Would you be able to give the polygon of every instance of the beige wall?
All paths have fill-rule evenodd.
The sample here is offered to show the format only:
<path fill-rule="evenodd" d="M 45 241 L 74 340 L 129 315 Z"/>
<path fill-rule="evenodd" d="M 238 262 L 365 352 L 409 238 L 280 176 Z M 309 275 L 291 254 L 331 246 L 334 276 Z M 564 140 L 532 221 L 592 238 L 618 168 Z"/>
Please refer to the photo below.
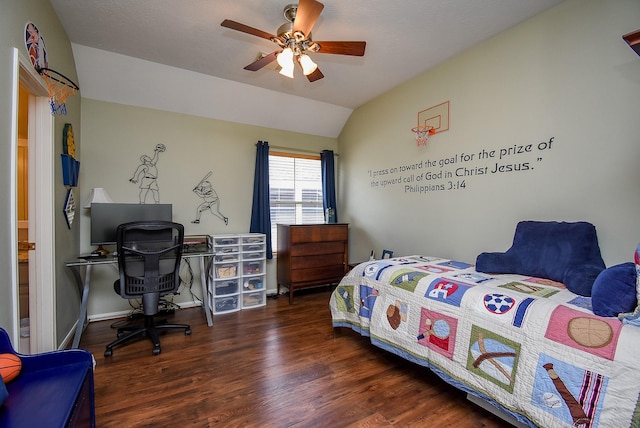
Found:
<path fill-rule="evenodd" d="M 640 27 L 640 2 L 627 0 L 570 0 L 475 47 L 354 111 L 338 140 L 341 156 L 340 219 L 351 223 L 351 261 L 367 259 L 370 250 L 393 249 L 396 255 L 421 254 L 456 258 L 473 262 L 482 251 L 504 251 L 510 246 L 516 223 L 521 220 L 589 221 L 596 225 L 606 265 L 630 261 L 640 238 L 640 224 L 637 219 L 640 208 L 640 120 L 640 59 L 620 37 Z M 445 101 L 450 101 L 450 130 L 433 136 L 426 147 L 417 147 L 411 129 L 416 124 L 417 112 Z M 406 185 L 454 186 L 463 180 L 466 188 L 420 192 Z M 372 171 L 387 170 L 422 162 L 422 168 L 372 177 Z M 492 173 L 497 165 L 529 166 L 527 171 Z M 531 152 L 511 154 L 499 158 L 500 151 L 531 145 Z M 416 182 L 382 186 L 384 179 L 410 179 L 414 173 Z M 461 167 L 486 174 L 457 177 Z M 496 157 L 480 159 L 481 151 L 496 151 Z M 427 174 L 452 175 L 448 178 L 425 180 Z M 456 162 L 440 168 L 442 159 L 452 159 Z M 473 155 L 473 159 L 463 163 L 462 154 Z M 428 161 L 437 165 L 427 168 Z"/>
<path fill-rule="evenodd" d="M 25 24 L 29 21 L 34 22 L 44 38 L 48 56 L 49 66 L 77 82 L 76 70 L 69 40 L 48 1 L 44 0 L 2 0 L 0 19 L 0 198 L 3 202 L 0 206 L 0 271 L 2 275 L 0 282 L 0 326 L 9 331 L 14 330 L 18 317 L 12 309 L 12 272 L 18 268 L 11 261 L 12 208 L 9 202 L 14 194 L 14 187 L 12 183 L 12 130 L 13 52 L 15 47 L 29 61 L 25 46 Z M 72 123 L 77 139 L 81 140 L 80 119 L 80 96 L 74 96 L 67 101 L 67 115 L 55 118 L 54 152 L 55 156 L 54 187 L 55 213 L 50 213 L 55 219 L 55 277 L 48 280 L 55 282 L 56 306 L 56 340 L 59 345 L 70 330 L 77 317 L 79 309 L 79 296 L 71 275 L 64 267 L 64 261 L 77 253 L 79 240 L 78 227 L 68 229 L 62 212 L 67 190 L 62 182 L 61 165 L 59 155 L 62 151 L 62 131 L 65 123 Z"/>
<path fill-rule="evenodd" d="M 337 150 L 337 139 L 320 137 L 179 114 L 117 104 L 83 98 L 82 105 L 83 149 L 80 179 L 83 183 L 82 204 L 88 197 L 92 187 L 104 187 L 116 203 L 139 203 L 139 185 L 130 182 L 143 154 L 152 155 L 156 144 L 164 144 L 167 150 L 161 154 L 157 164 L 161 203 L 172 203 L 174 220 L 185 225 L 185 233 L 189 235 L 239 233 L 249 232 L 256 148 L 255 144 L 258 140 L 267 141 L 273 146 L 287 147 L 317 153 L 325 149 Z M 129 309 L 129 305 L 113 292 L 114 272 L 107 268 L 95 269 L 95 280 L 89 303 L 89 315 L 94 318 Z M 210 213 L 203 213 L 200 224 L 192 224 L 198 204 L 202 201 L 192 190 L 210 170 L 213 174 L 209 179 L 220 199 L 222 213 L 229 218 L 228 225 Z M 90 252 L 90 211 L 83 209 L 80 218 L 82 252 Z M 268 289 L 275 289 L 275 262 L 268 262 Z M 174 301 L 189 302 L 193 298 L 186 290 Z M 200 294 L 199 270 L 194 266 L 196 277 L 193 288 Z"/>

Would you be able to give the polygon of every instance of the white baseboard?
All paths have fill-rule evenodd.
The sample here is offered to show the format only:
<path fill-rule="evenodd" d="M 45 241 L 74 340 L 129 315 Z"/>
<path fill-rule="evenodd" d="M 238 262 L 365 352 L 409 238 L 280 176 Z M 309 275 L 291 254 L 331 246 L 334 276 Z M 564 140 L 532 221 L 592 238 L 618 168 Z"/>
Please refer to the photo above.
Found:
<path fill-rule="evenodd" d="M 77 324 L 77 320 L 73 325 L 71 329 L 66 335 L 64 339 L 59 346 L 58 349 L 59 350 L 67 349 L 72 343 L 76 328 Z"/>
<path fill-rule="evenodd" d="M 129 310 L 120 311 L 112 312 L 97 314 L 92 315 L 88 317 L 88 321 L 91 322 L 101 321 L 113 319 L 120 318 L 128 316 L 131 312 L 130 308 Z M 184 302 L 179 303 L 179 307 L 184 309 L 188 308 L 197 307 L 201 307 L 203 303 L 194 301 Z"/>
<path fill-rule="evenodd" d="M 128 316 L 131 312 L 131 310 L 126 310 L 124 311 L 119 311 L 106 313 L 96 314 L 88 317 L 88 322 L 92 322 L 103 321 L 113 319 L 122 318 Z M 64 339 L 58 347 L 58 350 L 66 349 L 70 346 L 73 341 L 74 336 L 76 328 L 78 321 L 76 321 L 71 327 L 69 331 L 66 335 Z M 180 308 L 202 307 L 202 303 L 200 302 L 190 301 L 192 302 L 183 302 L 179 304 Z"/>
<path fill-rule="evenodd" d="M 95 314 L 88 316 L 88 321 L 91 322 L 101 321 L 113 319 L 120 318 L 127 316 L 132 311 L 129 309 L 127 310 Z M 202 301 L 190 301 L 188 302 L 180 302 L 179 305 L 183 309 L 195 307 L 202 307 Z M 277 292 L 277 288 L 268 288 L 266 291 L 266 295 L 275 295 Z M 74 330 L 72 330 L 71 335 L 73 335 Z"/>

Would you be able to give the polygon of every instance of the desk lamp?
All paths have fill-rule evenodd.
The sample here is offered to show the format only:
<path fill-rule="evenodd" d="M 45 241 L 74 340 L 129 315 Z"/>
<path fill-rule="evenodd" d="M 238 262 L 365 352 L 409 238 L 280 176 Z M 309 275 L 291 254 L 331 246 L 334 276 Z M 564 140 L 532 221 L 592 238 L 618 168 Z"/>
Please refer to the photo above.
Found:
<path fill-rule="evenodd" d="M 108 194 L 104 188 L 93 188 L 91 191 L 90 196 L 87 202 L 85 203 L 84 208 L 89 209 L 93 203 L 115 203 L 112 199 Z M 92 252 L 92 254 L 106 255 L 110 252 L 101 245 L 99 245 L 97 249 Z"/>

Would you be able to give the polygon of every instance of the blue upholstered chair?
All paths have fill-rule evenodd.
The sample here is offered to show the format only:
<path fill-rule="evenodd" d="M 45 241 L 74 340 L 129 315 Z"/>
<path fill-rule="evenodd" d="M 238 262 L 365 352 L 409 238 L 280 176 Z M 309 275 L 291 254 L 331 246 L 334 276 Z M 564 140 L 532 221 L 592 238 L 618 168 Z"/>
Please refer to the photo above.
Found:
<path fill-rule="evenodd" d="M 0 427 L 6 428 L 15 427 L 23 428 L 38 427 L 95 427 L 94 383 L 93 378 L 93 357 L 88 351 L 79 349 L 63 350 L 31 355 L 18 354 L 14 349 L 5 330 L 0 329 L 0 354 L 9 353 L 20 356 L 22 367 L 18 376 L 6 384 L 7 398 L 0 406 Z"/>

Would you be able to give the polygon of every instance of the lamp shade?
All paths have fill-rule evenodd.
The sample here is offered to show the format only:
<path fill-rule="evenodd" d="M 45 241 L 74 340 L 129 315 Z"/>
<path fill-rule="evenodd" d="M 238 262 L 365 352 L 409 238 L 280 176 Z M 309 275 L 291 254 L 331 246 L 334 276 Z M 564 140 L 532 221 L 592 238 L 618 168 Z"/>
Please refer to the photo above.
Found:
<path fill-rule="evenodd" d="M 306 76 L 314 72 L 318 67 L 308 55 L 304 54 L 303 54 L 299 56 L 299 62 L 303 70 L 303 74 Z"/>
<path fill-rule="evenodd" d="M 276 58 L 278 63 L 281 67 L 280 74 L 293 79 L 293 70 L 294 66 L 293 59 L 293 51 L 287 47 L 282 52 L 278 54 Z"/>
<path fill-rule="evenodd" d="M 91 208 L 92 203 L 112 203 L 114 202 L 108 194 L 104 188 L 93 188 L 91 191 L 90 196 L 84 206 L 84 208 Z"/>
<path fill-rule="evenodd" d="M 280 72 L 278 73 L 289 78 L 293 78 L 294 76 L 294 66 L 292 61 L 291 63 L 281 68 Z"/>
<path fill-rule="evenodd" d="M 289 64 L 291 64 L 293 60 L 293 52 L 291 48 L 287 47 L 275 57 L 279 65 L 284 68 L 289 66 Z"/>

